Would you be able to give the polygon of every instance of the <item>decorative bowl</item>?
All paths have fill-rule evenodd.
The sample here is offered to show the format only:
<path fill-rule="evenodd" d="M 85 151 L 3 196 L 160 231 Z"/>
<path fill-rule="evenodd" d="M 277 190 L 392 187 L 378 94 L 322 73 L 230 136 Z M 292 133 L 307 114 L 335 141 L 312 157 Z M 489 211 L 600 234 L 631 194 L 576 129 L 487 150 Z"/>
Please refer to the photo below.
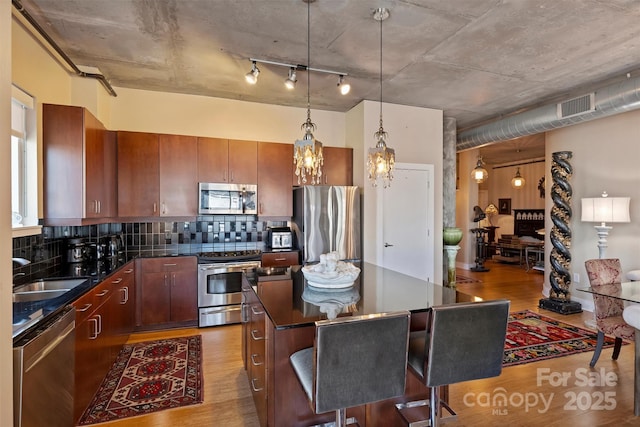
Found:
<path fill-rule="evenodd" d="M 360 273 L 360 269 L 352 264 L 341 261 L 337 261 L 335 270 L 327 270 L 325 265 L 319 264 L 302 267 L 303 274 L 309 286 L 318 288 L 333 289 L 345 288 L 353 285 L 355 281 Z"/>

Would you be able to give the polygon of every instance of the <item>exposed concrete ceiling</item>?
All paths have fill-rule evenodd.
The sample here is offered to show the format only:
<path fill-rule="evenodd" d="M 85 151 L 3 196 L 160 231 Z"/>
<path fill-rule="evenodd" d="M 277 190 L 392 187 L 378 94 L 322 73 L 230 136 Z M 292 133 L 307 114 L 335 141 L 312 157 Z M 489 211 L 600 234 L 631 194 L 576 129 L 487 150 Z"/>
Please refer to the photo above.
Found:
<path fill-rule="evenodd" d="M 380 24 L 371 17 L 375 7 L 389 7 L 391 16 L 383 22 L 383 102 L 444 110 L 446 116 L 455 117 L 460 131 L 519 111 L 581 95 L 632 73 L 636 75 L 640 66 L 640 0 L 310 0 L 310 67 L 346 72 L 353 89 L 344 97 L 337 90 L 337 76 L 310 71 L 311 108 L 345 112 L 364 100 L 380 100 Z M 307 103 L 307 73 L 299 72 L 296 90 L 284 89 L 288 68 L 258 63 L 261 72 L 256 85 L 248 85 L 243 77 L 251 68 L 250 58 L 307 65 L 307 3 L 303 0 L 18 0 L 24 7 L 76 64 L 98 68 L 114 86 L 210 96 L 305 108 Z M 529 138 L 515 144 L 521 150 L 541 139 Z M 507 154 L 516 148 L 500 145 L 494 149 Z"/>

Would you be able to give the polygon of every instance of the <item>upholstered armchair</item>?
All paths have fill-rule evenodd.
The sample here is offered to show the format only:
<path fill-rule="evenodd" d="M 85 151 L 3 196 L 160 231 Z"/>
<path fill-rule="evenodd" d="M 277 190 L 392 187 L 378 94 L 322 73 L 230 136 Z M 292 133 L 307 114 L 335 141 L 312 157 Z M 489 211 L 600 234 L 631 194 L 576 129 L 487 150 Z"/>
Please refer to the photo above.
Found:
<path fill-rule="evenodd" d="M 594 310 L 596 325 L 598 332 L 596 348 L 590 364 L 591 367 L 595 366 L 601 352 L 604 341 L 605 334 L 615 336 L 615 341 L 612 359 L 617 361 L 623 340 L 634 340 L 634 328 L 627 324 L 622 316 L 624 308 L 623 301 L 616 299 L 594 294 L 593 295 L 594 303 Z M 585 261 L 585 265 L 591 287 L 596 290 L 608 287 L 613 287 L 621 291 L 622 273 L 621 265 L 619 259 L 594 259 Z"/>

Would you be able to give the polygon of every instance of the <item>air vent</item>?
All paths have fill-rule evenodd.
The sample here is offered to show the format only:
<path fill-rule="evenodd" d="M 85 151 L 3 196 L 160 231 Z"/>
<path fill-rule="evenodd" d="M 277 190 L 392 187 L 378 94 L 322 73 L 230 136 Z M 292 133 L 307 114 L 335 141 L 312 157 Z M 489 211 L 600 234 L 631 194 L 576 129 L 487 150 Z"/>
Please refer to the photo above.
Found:
<path fill-rule="evenodd" d="M 595 93 L 592 93 L 563 102 L 557 104 L 557 118 L 562 119 L 586 113 L 595 111 Z"/>

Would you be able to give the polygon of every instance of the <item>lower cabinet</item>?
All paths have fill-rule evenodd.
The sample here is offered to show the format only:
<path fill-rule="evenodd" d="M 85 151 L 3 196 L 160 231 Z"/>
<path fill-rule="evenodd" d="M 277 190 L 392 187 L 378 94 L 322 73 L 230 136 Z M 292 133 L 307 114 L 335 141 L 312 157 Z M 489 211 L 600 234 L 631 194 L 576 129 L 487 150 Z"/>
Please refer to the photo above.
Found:
<path fill-rule="evenodd" d="M 77 421 L 90 402 L 101 382 L 113 363 L 113 355 L 110 336 L 113 331 L 113 324 L 111 315 L 113 294 L 107 283 L 102 283 L 74 303 L 76 311 L 76 335 L 74 416 Z"/>
<path fill-rule="evenodd" d="M 280 267 L 284 266 L 288 267 L 290 266 L 299 264 L 299 251 L 284 251 L 280 252 L 266 252 L 262 254 L 261 259 L 261 267 Z"/>
<path fill-rule="evenodd" d="M 193 256 L 177 257 L 146 258 L 138 259 L 136 287 L 136 328 L 140 330 L 173 327 L 196 326 L 198 320 L 197 297 L 197 259 Z"/>

